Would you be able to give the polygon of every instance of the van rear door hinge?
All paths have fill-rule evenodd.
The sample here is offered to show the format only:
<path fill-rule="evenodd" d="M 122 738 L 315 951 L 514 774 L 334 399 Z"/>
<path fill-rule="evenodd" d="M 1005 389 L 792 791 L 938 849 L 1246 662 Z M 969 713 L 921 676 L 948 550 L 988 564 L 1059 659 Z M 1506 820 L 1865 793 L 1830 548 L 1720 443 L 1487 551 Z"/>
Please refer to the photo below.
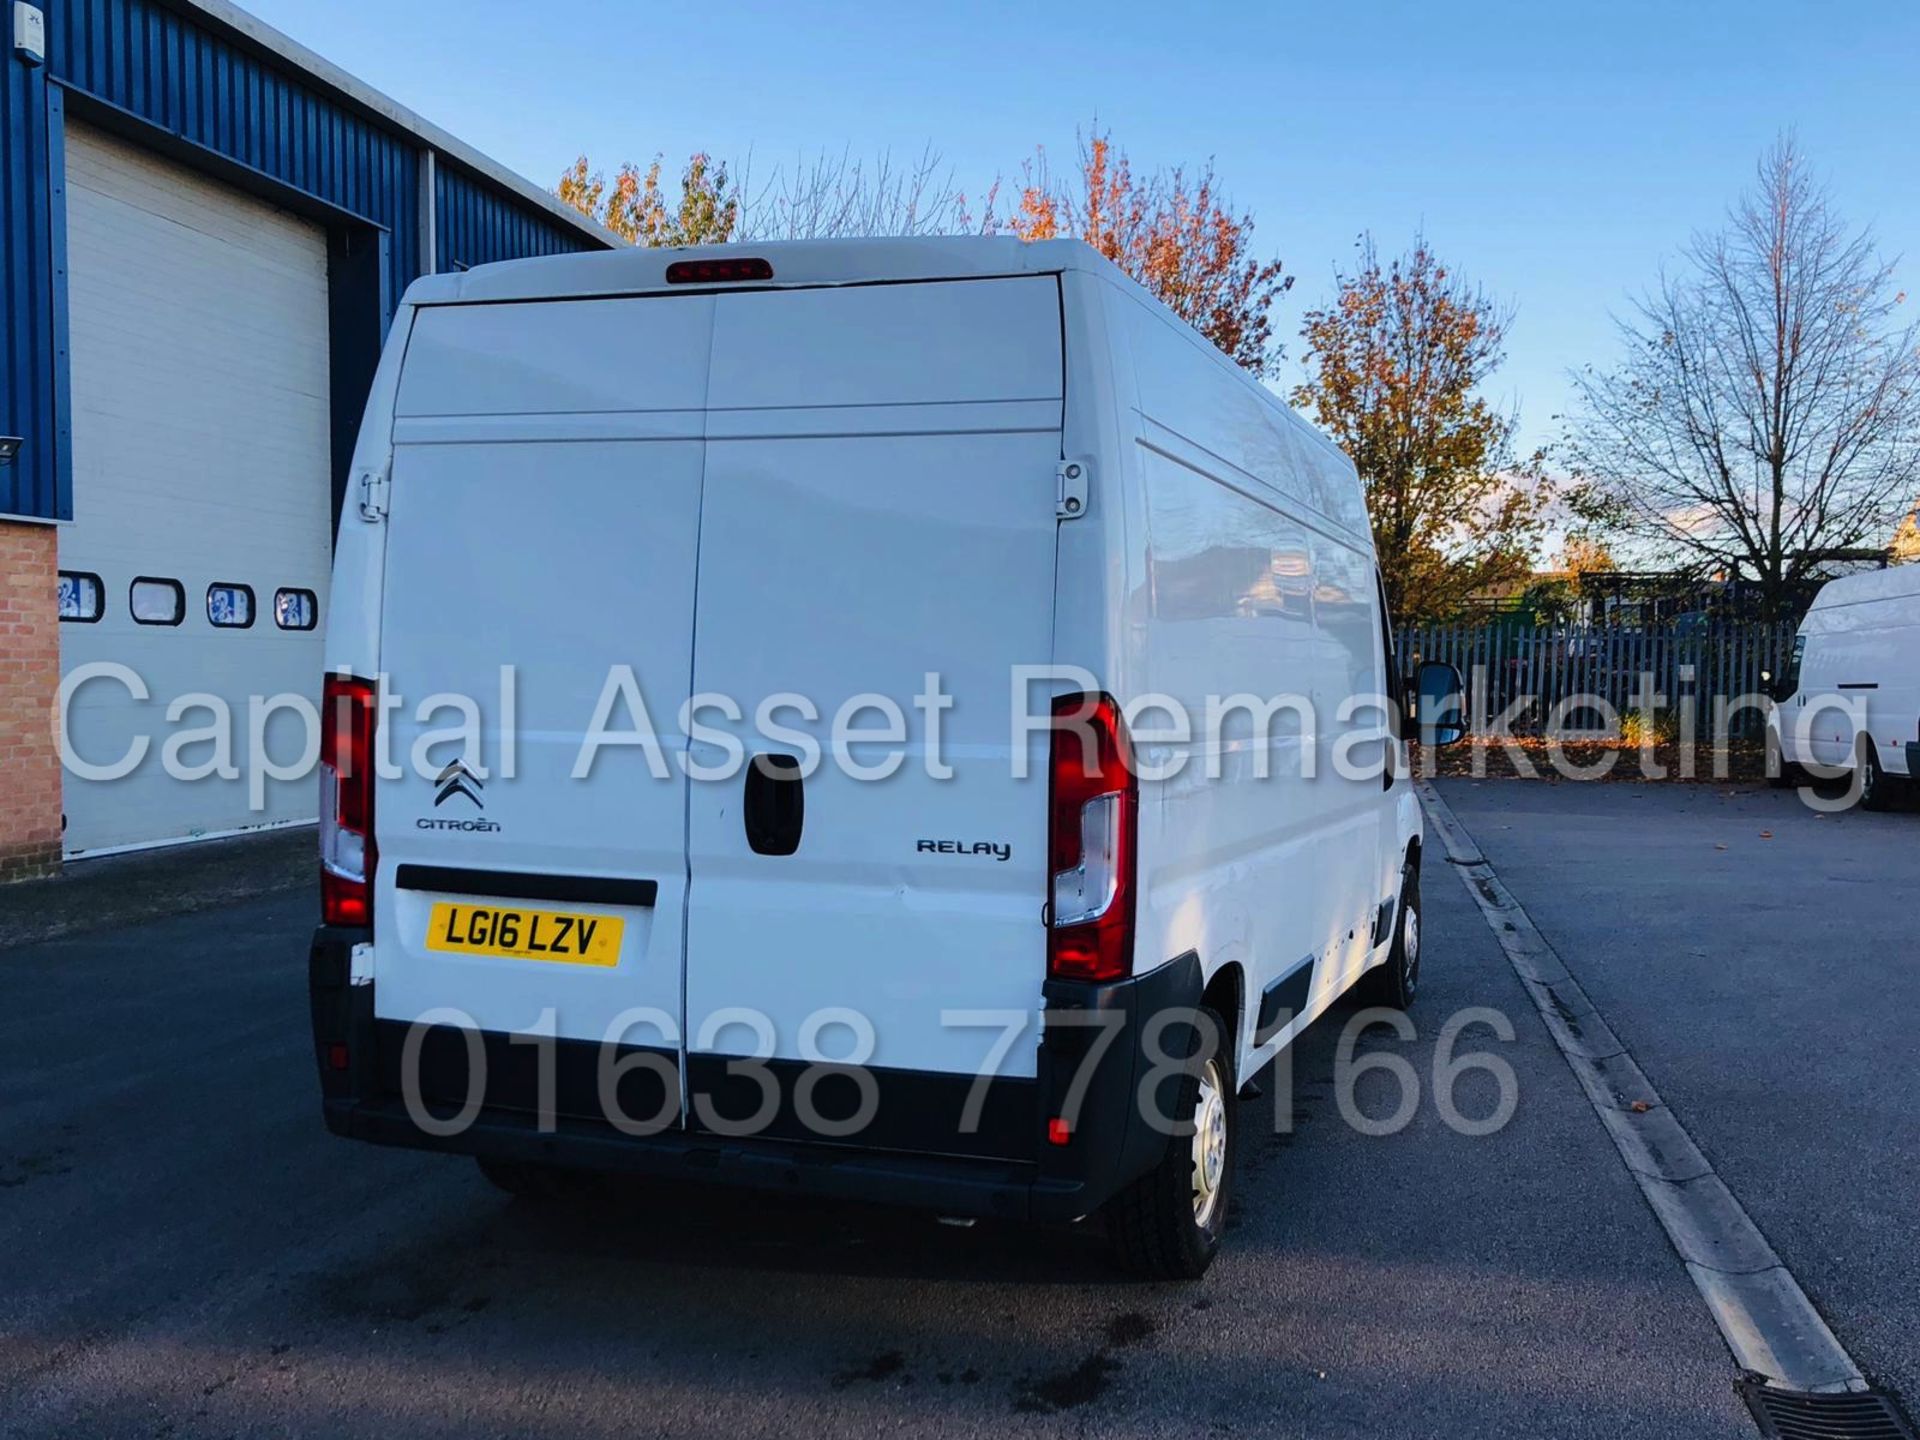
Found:
<path fill-rule="evenodd" d="M 1060 462 L 1056 470 L 1056 517 L 1063 519 L 1077 518 L 1085 513 L 1088 503 L 1091 462 L 1084 458 L 1070 458 Z"/>
<path fill-rule="evenodd" d="M 380 470 L 361 471 L 357 478 L 359 491 L 358 506 L 362 520 L 371 523 L 377 523 L 387 516 L 389 485 L 388 469 L 383 466 Z"/>

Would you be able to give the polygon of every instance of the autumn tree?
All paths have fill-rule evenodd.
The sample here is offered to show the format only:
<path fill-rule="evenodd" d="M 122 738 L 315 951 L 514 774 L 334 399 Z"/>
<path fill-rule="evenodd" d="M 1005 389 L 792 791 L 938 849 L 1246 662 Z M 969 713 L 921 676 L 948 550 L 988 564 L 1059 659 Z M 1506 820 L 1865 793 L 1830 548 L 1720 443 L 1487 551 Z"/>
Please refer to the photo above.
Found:
<path fill-rule="evenodd" d="M 1612 368 L 1575 374 L 1579 402 L 1569 439 L 1582 512 L 1652 560 L 1703 573 L 1734 572 L 1756 580 L 1768 613 L 1785 613 L 1824 560 L 1855 547 L 1885 548 L 1920 487 L 1920 332 L 1894 321 L 1903 299 L 1867 231 L 1849 232 L 1790 140 L 1781 140 L 1759 162 L 1754 187 L 1734 205 L 1720 231 L 1696 236 L 1684 250 L 1682 274 L 1663 278 L 1617 325 L 1624 355 Z"/>
<path fill-rule="evenodd" d="M 1613 572 L 1617 567 L 1611 552 L 1604 543 L 1580 532 L 1571 532 L 1565 536 L 1549 574 L 1537 575 L 1521 597 L 1522 608 L 1532 614 L 1540 624 L 1569 624 L 1580 617 L 1587 575 Z"/>
<path fill-rule="evenodd" d="M 1904 517 L 1898 526 L 1890 550 L 1890 558 L 1894 564 L 1909 564 L 1920 562 L 1920 509 Z"/>
<path fill-rule="evenodd" d="M 1589 574 L 1614 572 L 1618 567 L 1611 550 L 1603 541 L 1583 532 L 1575 531 L 1565 535 L 1556 559 L 1555 567 L 1559 572 L 1579 579 Z"/>
<path fill-rule="evenodd" d="M 1262 260 L 1253 252 L 1253 216 L 1233 209 L 1220 192 L 1211 160 L 1193 175 L 1178 167 L 1143 177 L 1135 173 L 1125 153 L 1114 146 L 1110 133 L 1095 128 L 1082 141 L 1075 171 L 1064 178 L 1051 174 L 1043 148 L 1024 168 L 1024 183 L 1006 227 L 1025 241 L 1079 237 L 1116 264 L 1255 376 L 1267 374 L 1282 355 L 1273 337 L 1270 306 L 1293 283 L 1277 259 Z"/>
<path fill-rule="evenodd" d="M 1306 315 L 1303 331 L 1309 380 L 1292 395 L 1352 458 L 1364 487 L 1389 606 L 1397 619 L 1415 622 L 1449 618 L 1474 592 L 1515 583 L 1530 574 L 1548 492 L 1536 459 L 1516 466 L 1511 447 L 1516 422 L 1493 408 L 1478 391 L 1502 358 L 1508 315 L 1482 291 L 1457 277 L 1420 238 L 1406 254 L 1383 263 L 1370 236 L 1362 238 L 1359 268 L 1339 275 L 1335 301 Z"/>
<path fill-rule="evenodd" d="M 582 156 L 562 175 L 554 190 L 559 199 L 633 244 L 648 246 L 676 246 L 722 243 L 732 239 L 740 223 L 741 200 L 724 163 L 715 163 L 705 152 L 695 152 L 682 171 L 677 194 L 671 196 L 661 180 L 662 160 L 657 155 L 644 172 L 632 163 L 623 164 L 611 184 Z"/>

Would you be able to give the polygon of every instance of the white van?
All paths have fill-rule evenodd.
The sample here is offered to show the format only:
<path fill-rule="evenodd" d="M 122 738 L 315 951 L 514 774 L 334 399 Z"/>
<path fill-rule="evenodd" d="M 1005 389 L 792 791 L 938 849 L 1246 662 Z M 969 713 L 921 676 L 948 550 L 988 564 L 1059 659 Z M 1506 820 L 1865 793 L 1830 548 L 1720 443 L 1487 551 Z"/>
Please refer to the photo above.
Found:
<path fill-rule="evenodd" d="M 1920 774 L 1920 564 L 1859 573 L 1829 582 L 1818 593 L 1798 631 L 1788 671 L 1774 680 L 1766 734 L 1769 778 L 1777 785 L 1793 784 L 1795 767 L 1812 766 L 1817 774 L 1850 774 L 1862 807 L 1883 809 L 1895 792 Z"/>
<path fill-rule="evenodd" d="M 323 923 L 312 950 L 313 1017 L 327 1124 L 343 1136 L 472 1154 L 507 1189 L 539 1189 L 559 1169 L 616 1170 L 900 1202 L 947 1215 L 1069 1221 L 1103 1212 L 1123 1259 L 1150 1275 L 1198 1275 L 1219 1245 L 1233 1170 L 1236 1095 L 1281 1047 L 1363 977 L 1379 1000 L 1404 1006 L 1418 985 L 1421 816 L 1400 755 L 1397 675 L 1360 485 L 1340 452 L 1087 246 L 984 238 L 811 243 L 539 258 L 421 280 L 408 291 L 373 384 L 338 538 L 322 758 Z M 483 712 L 478 736 L 451 736 L 465 705 Z M 1458 674 L 1438 666 L 1422 689 L 1456 694 Z"/>

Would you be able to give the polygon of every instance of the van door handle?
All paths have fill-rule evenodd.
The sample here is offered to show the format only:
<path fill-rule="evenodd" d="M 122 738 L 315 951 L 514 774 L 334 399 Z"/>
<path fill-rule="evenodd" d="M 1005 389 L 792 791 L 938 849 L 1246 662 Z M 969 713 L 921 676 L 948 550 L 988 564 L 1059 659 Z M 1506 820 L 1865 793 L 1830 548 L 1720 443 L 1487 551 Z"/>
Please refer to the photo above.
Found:
<path fill-rule="evenodd" d="M 804 823 L 804 780 L 797 757 L 773 752 L 755 755 L 747 765 L 743 801 L 743 822 L 748 844 L 755 853 L 776 856 L 791 855 L 797 851 Z"/>

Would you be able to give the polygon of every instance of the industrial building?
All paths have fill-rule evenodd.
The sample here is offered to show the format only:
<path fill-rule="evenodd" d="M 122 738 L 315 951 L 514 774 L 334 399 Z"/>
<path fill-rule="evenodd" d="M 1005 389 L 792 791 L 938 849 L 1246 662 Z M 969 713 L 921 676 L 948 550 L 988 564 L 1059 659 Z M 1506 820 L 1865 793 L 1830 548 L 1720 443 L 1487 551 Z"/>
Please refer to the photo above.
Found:
<path fill-rule="evenodd" d="M 165 773 L 163 742 L 227 706 L 243 740 L 250 696 L 318 693 L 331 549 L 353 438 L 385 333 L 404 288 L 417 276 L 517 257 L 607 247 L 619 240 L 524 180 L 224 0 L 0 0 L 9 9 L 9 51 L 0 73 L 0 318 L 0 879 L 42 872 L 70 858 L 312 819 L 313 779 L 270 781 L 252 798 L 245 774 L 227 775 L 214 740 L 180 746 L 176 766 L 211 771 L 190 784 Z M 72 754 L 95 778 L 61 767 L 56 707 L 62 676 L 75 683 L 64 717 Z M 199 708 L 166 713 L 188 694 Z"/>

